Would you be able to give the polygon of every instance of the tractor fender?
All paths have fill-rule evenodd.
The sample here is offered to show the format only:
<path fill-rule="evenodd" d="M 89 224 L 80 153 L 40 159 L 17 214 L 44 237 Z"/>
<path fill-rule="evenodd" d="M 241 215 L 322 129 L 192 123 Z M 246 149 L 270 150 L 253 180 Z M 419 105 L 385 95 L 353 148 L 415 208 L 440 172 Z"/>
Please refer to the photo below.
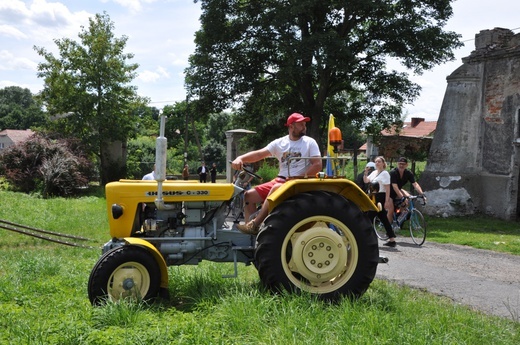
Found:
<path fill-rule="evenodd" d="M 167 266 L 165 261 L 163 257 L 160 253 L 157 248 L 147 241 L 139 238 L 128 237 L 123 239 L 126 244 L 139 246 L 144 248 L 150 252 L 156 261 L 159 267 L 161 275 L 161 280 L 160 287 L 166 289 L 168 288 L 168 277 Z"/>
<path fill-rule="evenodd" d="M 312 191 L 326 191 L 342 195 L 343 196 L 357 205 L 363 212 L 374 211 L 379 211 L 378 208 L 365 192 L 361 189 L 352 181 L 343 178 L 331 179 L 308 178 L 306 179 L 299 179 L 289 180 L 283 184 L 268 197 L 269 213 L 277 206 L 284 201 L 295 194 Z"/>

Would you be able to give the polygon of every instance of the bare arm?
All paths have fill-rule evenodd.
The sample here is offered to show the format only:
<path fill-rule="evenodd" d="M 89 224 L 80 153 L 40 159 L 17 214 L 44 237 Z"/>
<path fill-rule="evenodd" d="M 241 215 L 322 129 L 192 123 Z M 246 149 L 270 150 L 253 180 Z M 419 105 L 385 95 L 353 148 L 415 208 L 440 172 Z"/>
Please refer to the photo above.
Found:
<path fill-rule="evenodd" d="M 310 159 L 310 163 L 311 163 L 306 172 L 306 175 L 309 176 L 314 176 L 319 172 L 322 170 L 322 161 L 321 157 L 318 157 L 314 158 L 314 157 Z"/>
<path fill-rule="evenodd" d="M 232 165 L 233 169 L 237 170 L 241 170 L 244 163 L 253 163 L 258 161 L 264 158 L 271 156 L 271 154 L 267 149 L 263 148 L 258 150 L 248 152 L 248 153 L 238 156 L 232 163 Z"/>
<path fill-rule="evenodd" d="M 422 195 L 423 194 L 424 194 L 421 187 L 420 186 L 416 181 L 414 184 L 413 182 L 413 186 L 418 193 Z"/>

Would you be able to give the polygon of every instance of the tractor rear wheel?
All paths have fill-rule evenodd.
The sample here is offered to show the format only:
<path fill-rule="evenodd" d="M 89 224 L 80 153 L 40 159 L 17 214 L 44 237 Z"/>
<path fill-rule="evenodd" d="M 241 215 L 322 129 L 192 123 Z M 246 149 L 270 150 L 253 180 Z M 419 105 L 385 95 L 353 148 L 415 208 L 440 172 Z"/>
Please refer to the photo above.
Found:
<path fill-rule="evenodd" d="M 273 292 L 289 291 L 293 292 L 306 291 L 321 299 L 334 302 L 343 297 L 357 298 L 365 292 L 375 277 L 379 256 L 378 242 L 369 219 L 356 205 L 340 195 L 323 191 L 317 191 L 298 194 L 278 205 L 265 220 L 264 225 L 257 237 L 257 243 L 255 251 L 255 262 L 262 283 Z"/>
<path fill-rule="evenodd" d="M 160 286 L 160 272 L 158 264 L 150 253 L 145 249 L 137 246 L 125 245 L 114 249 L 104 254 L 98 261 L 91 272 L 88 284 L 88 294 L 90 302 L 94 305 L 98 305 L 108 300 L 116 301 L 121 299 L 128 298 L 147 300 L 157 297 Z"/>

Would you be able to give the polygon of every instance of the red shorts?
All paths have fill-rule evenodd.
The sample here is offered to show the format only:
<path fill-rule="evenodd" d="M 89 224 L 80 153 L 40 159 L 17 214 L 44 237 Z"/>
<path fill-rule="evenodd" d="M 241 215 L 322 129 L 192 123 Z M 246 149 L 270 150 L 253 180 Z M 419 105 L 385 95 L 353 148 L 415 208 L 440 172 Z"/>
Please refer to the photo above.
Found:
<path fill-rule="evenodd" d="M 272 180 L 268 182 L 259 185 L 255 187 L 255 189 L 261 198 L 264 200 L 266 199 L 269 193 L 274 185 L 280 183 L 285 183 L 285 179 L 278 177 L 277 177 Z"/>

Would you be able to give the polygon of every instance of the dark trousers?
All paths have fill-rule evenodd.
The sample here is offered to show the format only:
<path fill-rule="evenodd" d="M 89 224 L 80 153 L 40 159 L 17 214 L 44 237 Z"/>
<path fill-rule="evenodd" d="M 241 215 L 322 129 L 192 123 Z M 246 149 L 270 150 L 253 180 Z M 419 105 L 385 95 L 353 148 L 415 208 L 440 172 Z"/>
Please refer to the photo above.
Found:
<path fill-rule="evenodd" d="M 207 173 L 200 173 L 199 176 L 200 176 L 199 181 L 202 183 L 206 183 L 207 175 Z"/>
<path fill-rule="evenodd" d="M 377 214 L 382 223 L 385 228 L 388 238 L 392 238 L 396 237 L 395 233 L 387 217 L 387 211 L 384 207 L 386 197 L 386 193 L 375 193 L 376 204 L 381 203 L 383 209 L 379 212 Z"/>

